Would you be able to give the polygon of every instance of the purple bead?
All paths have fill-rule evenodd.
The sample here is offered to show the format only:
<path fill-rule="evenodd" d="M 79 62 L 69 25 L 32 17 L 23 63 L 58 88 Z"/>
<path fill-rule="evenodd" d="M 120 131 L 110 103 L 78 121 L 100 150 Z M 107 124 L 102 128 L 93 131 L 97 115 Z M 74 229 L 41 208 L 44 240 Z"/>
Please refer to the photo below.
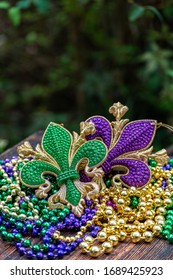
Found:
<path fill-rule="evenodd" d="M 76 229 L 80 227 L 80 223 L 79 222 L 75 222 L 74 225 L 74 226 Z"/>
<path fill-rule="evenodd" d="M 20 247 L 18 248 L 19 252 L 19 253 L 21 256 L 25 254 L 26 250 L 24 247 Z"/>
<path fill-rule="evenodd" d="M 57 229 L 60 230 L 64 229 L 63 228 L 63 224 L 59 222 L 57 225 Z"/>
<path fill-rule="evenodd" d="M 90 213 L 90 209 L 89 208 L 85 208 L 85 214 L 89 215 L 88 214 Z"/>
<path fill-rule="evenodd" d="M 26 250 L 26 255 L 29 259 L 33 258 L 34 253 L 33 252 L 32 250 L 28 250 L 27 252 Z"/>
<path fill-rule="evenodd" d="M 86 224 L 87 220 L 86 218 L 81 218 L 81 222 L 84 226 Z"/>
<path fill-rule="evenodd" d="M 17 250 L 18 249 L 22 246 L 21 242 L 17 242 L 15 246 L 16 246 Z"/>
<path fill-rule="evenodd" d="M 85 202 L 88 207 L 91 207 L 93 203 L 93 201 L 91 200 L 86 200 L 86 202 Z"/>
<path fill-rule="evenodd" d="M 36 255 L 36 257 L 38 260 L 42 260 L 44 258 L 44 254 L 42 252 L 38 252 Z"/>
<path fill-rule="evenodd" d="M 87 220 L 92 220 L 93 216 L 91 213 L 87 215 Z"/>
<path fill-rule="evenodd" d="M 50 259 L 54 259 L 54 254 L 52 252 L 48 252 L 47 254 L 47 258 Z"/>
<path fill-rule="evenodd" d="M 95 238 L 96 237 L 98 232 L 94 230 L 93 229 L 90 233 L 91 236 Z"/>
<path fill-rule="evenodd" d="M 79 244 L 76 242 L 71 242 L 71 244 L 70 244 L 73 251 L 77 246 Z"/>
<path fill-rule="evenodd" d="M 63 258 L 64 254 L 64 251 L 63 250 L 59 250 L 57 253 L 57 257 L 59 258 Z"/>
<path fill-rule="evenodd" d="M 70 246 L 66 246 L 64 250 L 65 255 L 66 254 L 70 254 L 72 250 Z"/>
<path fill-rule="evenodd" d="M 55 245 L 53 244 L 49 244 L 48 249 L 51 253 L 52 252 L 55 250 Z"/>
<path fill-rule="evenodd" d="M 37 229 L 33 228 L 32 231 L 31 235 L 33 236 L 31 237 L 34 237 L 38 236 L 38 232 Z"/>

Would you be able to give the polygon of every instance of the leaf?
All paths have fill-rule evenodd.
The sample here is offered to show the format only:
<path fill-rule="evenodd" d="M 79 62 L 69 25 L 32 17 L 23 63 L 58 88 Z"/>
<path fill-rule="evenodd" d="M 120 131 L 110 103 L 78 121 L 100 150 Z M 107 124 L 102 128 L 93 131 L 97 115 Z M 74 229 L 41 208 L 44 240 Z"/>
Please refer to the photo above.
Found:
<path fill-rule="evenodd" d="M 10 7 L 10 3 L 6 1 L 2 1 L 1 3 L 0 1 L 0 9 L 8 9 Z"/>
<path fill-rule="evenodd" d="M 144 13 L 145 12 L 145 8 L 141 6 L 137 5 L 135 5 L 131 10 L 129 15 L 129 19 L 130 21 L 134 21 L 141 17 Z"/>
<path fill-rule="evenodd" d="M 44 134 L 42 141 L 42 146 L 45 151 L 54 159 L 55 159 L 59 166 L 62 172 L 68 170 L 69 166 L 68 161 L 69 153 L 71 142 L 71 136 L 69 132 L 64 128 L 60 125 L 54 123 L 50 123 L 47 128 Z"/>
<path fill-rule="evenodd" d="M 155 7 L 151 6 L 147 6 L 146 9 L 147 10 L 148 10 L 154 13 L 161 22 L 164 22 L 164 20 L 161 14 Z"/>
<path fill-rule="evenodd" d="M 18 26 L 19 25 L 21 20 L 21 16 L 20 9 L 17 7 L 11 7 L 8 11 L 8 16 L 11 21 L 12 22 L 14 26 Z"/>
<path fill-rule="evenodd" d="M 105 158 L 107 150 L 106 147 L 101 141 L 97 140 L 90 140 L 92 141 L 85 142 L 77 151 L 73 159 L 71 166 L 72 169 L 75 169 L 78 163 L 83 159 L 88 159 L 89 163 L 88 162 L 88 167 L 91 167 L 101 165 L 101 164 Z"/>

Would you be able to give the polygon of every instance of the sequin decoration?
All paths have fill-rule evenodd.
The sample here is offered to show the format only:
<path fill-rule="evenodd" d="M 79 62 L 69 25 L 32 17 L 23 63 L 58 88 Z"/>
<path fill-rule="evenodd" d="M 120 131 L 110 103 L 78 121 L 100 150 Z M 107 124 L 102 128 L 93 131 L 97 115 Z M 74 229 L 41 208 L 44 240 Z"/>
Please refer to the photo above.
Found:
<path fill-rule="evenodd" d="M 36 188 L 36 195 L 41 198 L 48 196 L 48 193 L 51 189 L 51 183 L 44 177 L 50 174 L 56 177 L 57 192 L 48 198 L 49 208 L 63 208 L 66 203 L 78 217 L 83 213 L 84 196 L 91 198 L 93 194 L 97 193 L 102 185 L 100 181 L 104 173 L 97 168 L 104 161 L 107 151 L 105 144 L 98 140 L 92 140 L 87 142 L 83 136 L 85 136 L 84 130 L 87 134 L 88 127 L 82 131 L 81 135 L 77 136 L 76 132 L 73 136 L 62 126 L 54 123 L 50 123 L 47 128 L 43 136 L 41 147 L 37 147 L 37 151 L 34 153 L 30 146 L 30 155 L 34 156 L 34 159 L 27 163 L 21 170 L 20 177 L 21 182 L 25 185 L 32 188 Z M 88 176 L 92 176 L 91 182 L 86 184 L 80 181 L 79 171 L 82 165 L 85 169 Z M 21 155 L 22 147 L 19 147 L 19 155 Z"/>
<path fill-rule="evenodd" d="M 107 147 L 108 151 L 107 158 L 101 166 L 106 174 L 110 173 L 112 169 L 116 170 L 117 174 L 115 175 L 114 180 L 119 179 L 127 186 L 142 187 L 146 185 L 149 181 L 150 177 L 150 171 L 147 164 L 148 157 L 151 156 L 152 149 L 151 144 L 154 138 L 157 126 L 157 120 L 140 120 L 131 122 L 127 124 L 128 119 L 121 119 L 122 116 L 127 112 L 128 108 L 124 106 L 119 102 L 114 104 L 113 105 L 108 112 L 112 113 L 115 117 L 116 121 L 111 123 L 105 118 L 101 116 L 95 116 L 88 119 L 87 122 L 94 124 L 96 130 L 93 134 L 86 136 L 87 140 L 91 140 L 101 138 Z M 167 160 L 166 154 L 164 159 Z M 83 174 L 84 180 L 86 180 L 84 175 Z"/>

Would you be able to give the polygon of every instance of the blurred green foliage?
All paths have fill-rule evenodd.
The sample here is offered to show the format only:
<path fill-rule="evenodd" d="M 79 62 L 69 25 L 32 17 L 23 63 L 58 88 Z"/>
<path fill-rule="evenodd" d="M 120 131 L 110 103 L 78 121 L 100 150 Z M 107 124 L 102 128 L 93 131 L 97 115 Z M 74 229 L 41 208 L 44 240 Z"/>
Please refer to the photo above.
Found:
<path fill-rule="evenodd" d="M 108 116 L 108 108 L 113 103 L 119 101 L 129 107 L 128 117 L 132 120 L 143 118 L 153 118 L 173 126 L 173 15 L 173 8 L 172 1 L 138 0 L 134 1 L 116 0 L 61 0 L 57 1 L 45 0 L 24 0 L 14 1 L 0 1 L 0 121 L 0 138 L 8 139 L 9 147 L 39 129 L 44 129 L 51 120 L 62 124 L 62 121 L 69 130 L 79 130 L 79 122 L 92 115 L 97 114 Z M 172 134 L 166 130 L 160 129 L 156 138 L 156 149 L 171 145 L 173 138 Z"/>

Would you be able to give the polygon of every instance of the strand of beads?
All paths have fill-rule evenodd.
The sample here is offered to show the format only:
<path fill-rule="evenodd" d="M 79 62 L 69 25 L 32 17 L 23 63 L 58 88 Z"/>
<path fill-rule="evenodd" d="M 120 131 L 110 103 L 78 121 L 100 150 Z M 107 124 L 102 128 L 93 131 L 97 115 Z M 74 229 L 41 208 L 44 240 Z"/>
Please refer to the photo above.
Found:
<path fill-rule="evenodd" d="M 100 193 L 101 197 L 98 197 L 96 206 L 97 210 L 93 223 L 99 225 L 101 229 L 98 233 L 97 237 L 94 239 L 89 236 L 84 237 L 83 242 L 80 243 L 80 248 L 83 253 L 88 253 L 93 257 L 97 257 L 104 253 L 110 253 L 115 245 L 116 246 L 120 240 L 120 242 L 125 241 L 127 237 L 134 243 L 144 240 L 146 242 L 151 242 L 153 238 L 159 236 L 165 223 L 165 216 L 164 216 L 166 208 L 172 206 L 172 200 L 173 192 L 172 179 L 173 171 L 172 167 L 169 163 L 163 167 L 158 167 L 155 161 L 151 160 L 150 165 L 152 174 L 152 178 L 149 184 L 143 188 L 139 190 L 133 187 L 129 189 L 123 186 L 118 184 L 114 187 L 110 186 L 110 175 L 109 182 L 107 177 L 106 180 L 110 187 Z M 173 218 L 171 223 L 170 232 L 173 228 Z M 171 235 L 169 239 L 170 241 L 173 236 Z M 168 230 L 167 226 L 164 230 Z M 169 225 L 170 227 L 170 220 Z"/>

